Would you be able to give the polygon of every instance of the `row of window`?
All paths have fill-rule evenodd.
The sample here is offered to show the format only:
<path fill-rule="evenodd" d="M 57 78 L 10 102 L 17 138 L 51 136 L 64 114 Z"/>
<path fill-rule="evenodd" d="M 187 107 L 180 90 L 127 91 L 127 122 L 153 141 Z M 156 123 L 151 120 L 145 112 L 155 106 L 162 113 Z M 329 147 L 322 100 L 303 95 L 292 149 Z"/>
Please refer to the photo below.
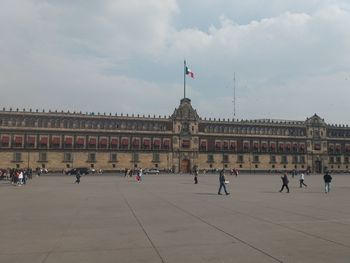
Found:
<path fill-rule="evenodd" d="M 350 137 L 350 131 L 338 131 L 330 130 L 332 131 L 328 131 L 328 137 Z"/>
<path fill-rule="evenodd" d="M 10 148 L 8 147 L 20 148 L 27 147 L 25 148 L 54 149 L 62 149 L 60 148 L 70 149 L 74 148 L 81 149 L 95 149 L 97 148 L 102 149 L 141 150 L 169 150 L 171 146 L 171 140 L 168 138 L 143 138 L 135 137 L 131 138 L 125 137 L 114 137 L 78 136 L 74 138 L 73 136 L 62 136 L 56 135 L 48 136 L 40 135 L 42 136 L 30 135 L 15 135 L 11 137 L 10 135 L 1 135 L 0 142 L 0 146 L 3 148 Z"/>
<path fill-rule="evenodd" d="M 251 158 L 243 155 L 237 155 L 236 159 L 236 163 L 242 163 L 249 162 L 256 163 L 260 163 L 260 156 L 258 155 L 254 155 L 252 160 Z M 288 160 L 287 156 L 279 156 L 271 155 L 270 158 L 270 163 L 278 163 L 287 164 Z M 298 164 L 296 163 L 304 164 L 305 162 L 305 156 L 303 155 L 297 156 L 299 155 L 294 155 L 296 156 L 292 156 L 292 163 Z M 225 163 L 230 163 L 229 156 L 224 154 L 222 157 L 222 162 Z M 207 162 L 209 163 L 213 163 L 214 161 L 214 155 L 209 154 L 207 157 Z"/>
<path fill-rule="evenodd" d="M 13 162 L 22 162 L 29 161 L 34 156 L 29 156 L 29 153 L 15 152 L 13 155 Z M 73 162 L 74 158 L 73 153 L 69 152 L 65 152 L 62 157 L 62 161 L 70 163 Z M 38 154 L 38 162 L 48 162 L 48 153 L 46 152 L 40 152 L 34 154 Z M 96 157 L 97 153 L 91 152 L 87 154 L 87 158 L 86 162 L 90 162 L 93 163 L 97 161 Z M 117 155 L 117 153 L 113 152 L 111 152 L 109 156 L 109 162 L 118 162 Z M 131 163 L 132 162 L 139 162 L 139 154 L 137 153 L 132 153 Z M 153 162 L 158 162 L 160 161 L 160 157 L 159 153 L 153 153 L 152 163 Z"/>
<path fill-rule="evenodd" d="M 229 125 L 225 126 L 220 126 L 208 125 L 204 127 L 204 132 L 209 133 L 222 133 L 241 134 L 264 135 L 290 136 L 305 136 L 306 132 L 305 133 L 305 129 L 299 128 L 289 128 L 267 127 L 263 127 L 237 126 L 233 126 Z"/>
<path fill-rule="evenodd" d="M 98 129 L 121 130 L 134 130 L 157 131 L 161 131 L 172 130 L 171 122 L 168 123 L 151 121 L 124 121 L 102 120 L 81 120 L 77 119 L 73 120 L 51 119 L 41 118 L 5 118 L 0 118 L 0 126 L 15 127 L 24 127 L 47 128 L 58 128 L 81 129 Z"/>
<path fill-rule="evenodd" d="M 328 152 L 331 153 L 339 153 L 343 152 L 350 153 L 350 144 L 340 145 L 342 144 L 329 144 L 328 147 Z"/>
<path fill-rule="evenodd" d="M 251 142 L 247 141 L 235 141 L 231 140 L 223 141 L 216 140 L 215 142 L 211 140 L 200 140 L 200 150 L 205 151 L 209 150 L 210 151 L 220 151 L 247 152 L 251 151 L 256 152 L 292 152 L 296 153 L 300 152 L 301 153 L 305 152 L 305 143 L 301 143 L 279 142 L 280 143 L 272 142 L 261 142 L 255 141 Z"/>
<path fill-rule="evenodd" d="M 342 157 L 338 156 L 330 156 L 329 159 L 329 163 L 332 164 L 341 164 L 342 162 Z M 349 156 L 344 156 L 343 158 L 343 162 L 344 164 L 348 164 L 349 162 Z"/>

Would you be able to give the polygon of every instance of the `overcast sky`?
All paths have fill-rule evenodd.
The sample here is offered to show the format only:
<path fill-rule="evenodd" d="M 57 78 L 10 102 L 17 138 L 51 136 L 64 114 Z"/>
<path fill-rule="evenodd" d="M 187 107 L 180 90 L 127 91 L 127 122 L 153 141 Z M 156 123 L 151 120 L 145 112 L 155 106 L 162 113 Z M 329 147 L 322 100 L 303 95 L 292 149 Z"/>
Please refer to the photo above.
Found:
<path fill-rule="evenodd" d="M 233 75 L 236 74 L 236 118 L 251 119 L 271 118 L 276 119 L 303 120 L 316 113 L 329 123 L 350 124 L 349 104 L 350 92 L 350 1 L 341 0 L 158 0 L 0 0 L 0 73 L 1 107 L 89 112 L 170 115 L 183 97 L 183 61 L 186 57 L 188 66 L 195 74 L 195 80 L 187 78 L 187 95 L 201 117 L 233 118 Z"/>

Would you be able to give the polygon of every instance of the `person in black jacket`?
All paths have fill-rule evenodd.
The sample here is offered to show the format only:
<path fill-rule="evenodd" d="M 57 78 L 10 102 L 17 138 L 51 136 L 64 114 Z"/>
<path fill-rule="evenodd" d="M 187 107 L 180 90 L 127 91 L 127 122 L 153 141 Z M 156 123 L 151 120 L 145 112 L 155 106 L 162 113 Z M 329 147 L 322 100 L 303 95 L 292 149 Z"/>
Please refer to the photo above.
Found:
<path fill-rule="evenodd" d="M 221 189 L 223 188 L 225 192 L 226 195 L 228 195 L 231 193 L 228 193 L 226 189 L 225 182 L 226 181 L 224 173 L 224 169 L 223 168 L 220 172 L 219 178 L 220 186 L 218 191 L 218 195 L 221 195 Z"/>
<path fill-rule="evenodd" d="M 325 175 L 324 174 L 325 189 L 325 193 L 328 193 L 330 191 L 332 178 L 330 174 L 327 171 Z"/>
<path fill-rule="evenodd" d="M 80 182 L 81 175 L 79 171 L 76 173 L 76 179 L 75 183 L 79 184 Z"/>
<path fill-rule="evenodd" d="M 194 173 L 194 183 L 197 184 L 198 184 L 198 170 L 195 170 Z"/>
<path fill-rule="evenodd" d="M 287 193 L 289 193 L 289 188 L 288 186 L 289 180 L 286 173 L 283 174 L 285 175 L 281 177 L 283 185 L 282 186 L 281 190 L 278 192 L 282 192 L 284 188 L 285 186 L 287 190 Z"/>

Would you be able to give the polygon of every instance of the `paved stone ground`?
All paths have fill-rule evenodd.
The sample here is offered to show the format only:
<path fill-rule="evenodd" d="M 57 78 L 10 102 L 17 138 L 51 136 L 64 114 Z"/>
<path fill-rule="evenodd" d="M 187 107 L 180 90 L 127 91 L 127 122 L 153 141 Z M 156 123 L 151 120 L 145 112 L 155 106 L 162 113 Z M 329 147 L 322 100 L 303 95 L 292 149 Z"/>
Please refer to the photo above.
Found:
<path fill-rule="evenodd" d="M 28 185 L 19 187 L 0 181 L 0 263 L 18 262 L 22 263 L 91 262 L 177 262 L 260 262 L 350 262 L 350 175 L 334 175 L 332 193 L 324 194 L 322 176 L 307 176 L 305 182 L 310 186 L 306 189 L 298 187 L 298 178 L 290 179 L 291 193 L 279 193 L 281 182 L 279 175 L 250 175 L 228 176 L 231 196 L 217 195 L 218 183 L 218 175 L 199 175 L 199 185 L 193 185 L 193 178 L 188 175 L 146 175 L 142 183 L 138 183 L 133 179 L 116 176 L 83 176 L 80 185 L 74 184 L 74 178 L 67 176 L 55 176 L 35 177 Z"/>

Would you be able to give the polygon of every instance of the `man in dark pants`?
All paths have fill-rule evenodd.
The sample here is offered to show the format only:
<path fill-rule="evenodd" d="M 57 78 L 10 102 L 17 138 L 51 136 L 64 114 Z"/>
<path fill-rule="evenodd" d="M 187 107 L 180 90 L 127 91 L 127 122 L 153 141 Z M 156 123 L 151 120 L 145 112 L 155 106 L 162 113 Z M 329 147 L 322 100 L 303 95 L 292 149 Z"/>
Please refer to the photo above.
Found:
<path fill-rule="evenodd" d="M 306 188 L 307 186 L 304 182 L 305 178 L 303 173 L 300 174 L 300 180 L 299 178 L 300 184 L 300 188 L 302 188 L 303 184 Z"/>
<path fill-rule="evenodd" d="M 195 170 L 194 173 L 194 183 L 197 184 L 198 184 L 198 170 Z"/>
<path fill-rule="evenodd" d="M 325 189 L 325 193 L 329 193 L 330 191 L 332 178 L 328 171 L 327 171 L 325 175 L 324 174 Z"/>
<path fill-rule="evenodd" d="M 287 193 L 289 193 L 289 188 L 288 186 L 289 180 L 286 173 L 283 174 L 285 175 L 281 177 L 283 185 L 282 186 L 281 190 L 278 192 L 282 192 L 284 188 L 285 186 L 287 190 Z"/>
<path fill-rule="evenodd" d="M 75 183 L 79 184 L 80 182 L 80 176 L 81 178 L 80 172 L 77 172 L 76 176 L 76 180 Z"/>
<path fill-rule="evenodd" d="M 226 195 L 228 195 L 231 193 L 228 193 L 226 189 L 225 182 L 226 181 L 224 173 L 224 169 L 220 171 L 219 182 L 220 182 L 220 186 L 218 192 L 219 195 L 221 195 L 221 189 L 223 188 L 225 192 Z"/>

